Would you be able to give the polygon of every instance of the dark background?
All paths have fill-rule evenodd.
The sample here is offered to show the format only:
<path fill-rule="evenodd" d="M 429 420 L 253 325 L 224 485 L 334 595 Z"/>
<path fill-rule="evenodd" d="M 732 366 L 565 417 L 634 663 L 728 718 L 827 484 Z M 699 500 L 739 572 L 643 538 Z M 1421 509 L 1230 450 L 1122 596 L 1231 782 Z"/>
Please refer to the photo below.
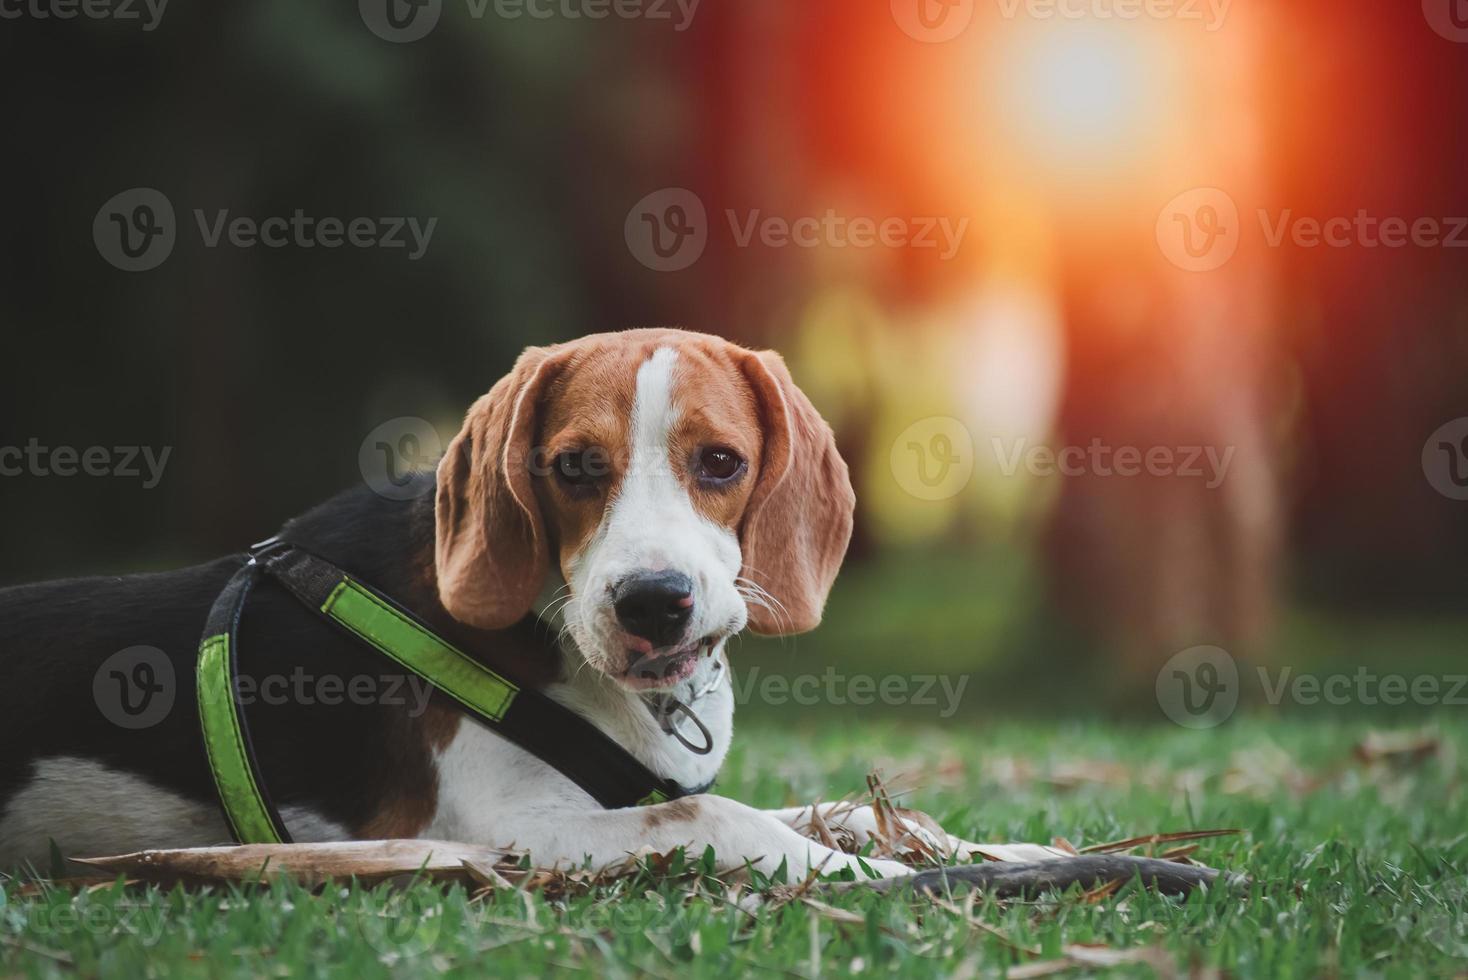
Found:
<path fill-rule="evenodd" d="M 821 633 L 752 652 L 821 662 L 884 663 L 894 654 L 986 674 L 992 691 L 1052 690 L 1055 665 L 1124 664 L 1106 683 L 1148 691 L 1156 664 L 1191 643 L 1216 643 L 1262 660 L 1461 661 L 1466 504 L 1434 491 L 1420 462 L 1429 433 L 1468 412 L 1468 249 L 1258 248 L 1257 233 L 1218 274 L 1180 273 L 1150 239 L 1159 207 L 1189 186 L 1224 186 L 1249 216 L 1258 207 L 1310 215 L 1468 216 L 1468 47 L 1435 34 L 1417 4 L 1297 2 L 1234 7 L 1216 33 L 1180 23 L 1136 27 L 1179 58 L 1116 95 L 1144 114 L 1165 94 L 1171 115 L 1118 140 L 1155 160 L 1117 164 L 1052 120 L 1048 150 L 1027 147 L 995 119 L 1045 116 L 1024 79 L 992 71 L 1027 32 L 1095 27 L 1020 23 L 983 6 L 962 39 L 929 45 L 905 35 L 884 3 L 702 0 L 689 29 L 643 19 L 477 18 L 452 0 L 428 38 L 396 45 L 372 34 L 355 5 L 172 1 L 155 30 L 115 20 L 22 17 L 0 21 L 5 137 L 0 283 L 7 382 L 0 389 L 0 445 L 173 447 L 164 480 L 26 475 L 0 478 L 0 582 L 169 567 L 237 549 L 356 479 L 362 438 L 390 418 L 423 416 L 448 440 L 468 403 L 491 386 L 524 346 L 633 326 L 673 323 L 780 350 L 839 431 L 863 500 L 852 558 Z M 1039 438 L 1056 445 L 1216 443 L 1240 447 L 1229 490 L 1208 494 L 1174 479 L 986 478 L 937 505 L 898 493 L 887 460 L 894 434 L 925 415 L 958 414 L 983 452 L 996 399 L 982 383 L 1038 363 L 1044 385 L 1017 388 Z M 962 256 L 736 247 L 724 231 L 690 269 L 665 274 L 640 265 L 624 241 L 623 220 L 638 199 L 665 186 L 694 189 L 715 221 L 726 207 L 782 214 L 955 215 L 972 219 Z M 250 215 L 438 217 L 424 258 L 384 249 L 204 248 L 192 209 Z M 104 201 L 133 186 L 161 189 L 178 212 L 179 243 L 158 269 L 128 274 L 98 255 L 91 224 Z M 1050 312 L 1039 344 L 1005 314 L 1037 303 Z M 1062 54 L 1057 84 L 1067 94 L 1089 82 Z"/>

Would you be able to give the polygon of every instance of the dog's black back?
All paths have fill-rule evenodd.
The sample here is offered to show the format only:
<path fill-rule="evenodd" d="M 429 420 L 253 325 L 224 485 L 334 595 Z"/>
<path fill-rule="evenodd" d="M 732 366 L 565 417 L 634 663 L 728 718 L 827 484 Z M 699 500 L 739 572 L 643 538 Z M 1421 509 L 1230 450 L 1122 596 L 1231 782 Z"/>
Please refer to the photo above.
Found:
<path fill-rule="evenodd" d="M 196 800 L 213 800 L 214 790 L 201 739 L 195 699 L 195 658 L 209 608 L 242 560 L 238 555 L 175 572 L 59 581 L 0 590 L 0 811 L 32 777 L 36 760 L 59 757 L 85 758 Z M 279 807 L 302 805 L 354 832 L 392 797 L 432 797 L 432 770 L 411 688 L 401 669 L 310 611 L 268 577 L 252 594 L 240 630 L 240 673 L 260 686 L 268 676 L 287 680 L 285 698 L 254 697 L 244 708 L 269 791 Z M 283 535 L 398 599 L 467 650 L 484 650 L 487 644 L 550 652 L 544 632 L 530 619 L 504 634 L 474 633 L 451 621 L 438 603 L 432 574 L 433 520 L 431 476 L 422 494 L 410 501 L 389 501 L 364 488 L 348 491 L 287 525 Z M 99 669 L 114 653 L 141 645 L 162 651 L 172 668 L 172 705 L 161 721 L 131 730 L 111 721 L 94 696 L 94 682 L 109 700 L 127 678 L 98 677 Z M 372 678 L 369 699 L 345 697 L 332 706 L 292 685 L 301 676 L 310 684 L 333 675 L 347 685 L 355 678 Z M 542 669 L 553 672 L 553 657 L 547 656 Z"/>

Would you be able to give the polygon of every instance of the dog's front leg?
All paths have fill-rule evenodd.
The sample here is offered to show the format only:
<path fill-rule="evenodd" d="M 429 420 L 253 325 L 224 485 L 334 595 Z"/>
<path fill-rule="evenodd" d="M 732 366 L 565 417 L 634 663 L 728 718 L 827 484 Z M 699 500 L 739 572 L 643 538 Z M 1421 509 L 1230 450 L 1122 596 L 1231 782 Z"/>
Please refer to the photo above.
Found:
<path fill-rule="evenodd" d="M 903 808 L 895 808 L 899 827 L 884 826 L 879 821 L 876 808 L 870 803 L 839 801 L 764 811 L 801 834 L 813 838 L 821 836 L 818 828 L 823 828 L 839 840 L 844 837 L 854 848 L 859 849 L 872 839 L 892 839 L 893 844 L 900 846 L 904 843 L 903 836 L 911 838 L 940 857 L 971 860 L 980 846 L 947 833 L 932 817 L 920 811 Z"/>
<path fill-rule="evenodd" d="M 813 870 L 827 875 L 848 868 L 864 876 L 857 858 L 808 839 L 771 814 L 720 796 L 700 795 L 656 805 L 616 810 L 583 811 L 574 813 L 526 811 L 509 820 L 497 820 L 484 843 L 526 851 L 536 866 L 579 865 L 589 859 L 594 868 L 615 866 L 646 847 L 662 854 L 682 845 L 694 858 L 712 846 L 721 871 L 742 868 L 746 862 L 768 875 L 784 864 L 790 881 L 800 880 Z M 889 877 L 911 874 L 911 869 L 899 862 L 873 859 L 863 862 L 880 876 Z"/>

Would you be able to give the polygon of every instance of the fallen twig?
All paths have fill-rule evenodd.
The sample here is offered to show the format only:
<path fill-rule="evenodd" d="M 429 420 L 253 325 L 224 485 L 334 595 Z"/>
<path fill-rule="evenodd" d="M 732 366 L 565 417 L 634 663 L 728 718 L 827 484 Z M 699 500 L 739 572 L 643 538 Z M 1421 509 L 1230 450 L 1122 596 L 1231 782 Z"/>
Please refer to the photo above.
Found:
<path fill-rule="evenodd" d="M 1158 859 L 1119 855 L 1084 855 L 1033 862 L 995 862 L 930 869 L 905 877 L 829 883 L 827 887 L 836 890 L 868 888 L 885 893 L 907 889 L 922 894 L 946 893 L 966 886 L 979 889 L 998 898 L 1032 897 L 1042 892 L 1061 891 L 1077 886 L 1088 892 L 1116 881 L 1124 882 L 1138 878 L 1147 886 L 1165 894 L 1183 895 L 1200 886 L 1237 886 L 1246 883 L 1247 878 L 1205 867 Z"/>
<path fill-rule="evenodd" d="M 376 882 L 406 874 L 421 873 L 434 880 L 457 881 L 483 886 L 486 870 L 513 879 L 519 877 L 517 856 L 505 850 L 452 842 L 419 840 L 387 840 L 304 844 L 267 844 L 142 851 L 117 856 L 73 859 L 78 863 L 111 873 L 154 882 L 256 881 L 282 873 L 312 885 L 353 877 L 368 882 Z"/>

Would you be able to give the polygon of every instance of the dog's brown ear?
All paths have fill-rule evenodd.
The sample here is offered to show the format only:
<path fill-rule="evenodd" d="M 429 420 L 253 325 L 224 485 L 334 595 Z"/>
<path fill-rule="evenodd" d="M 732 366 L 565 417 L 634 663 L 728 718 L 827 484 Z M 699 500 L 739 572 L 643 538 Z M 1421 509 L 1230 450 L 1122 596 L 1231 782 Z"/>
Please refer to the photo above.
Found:
<path fill-rule="evenodd" d="M 549 550 L 544 525 L 532 484 L 532 453 L 538 410 L 545 388 L 555 376 L 557 359 L 546 349 L 532 348 L 522 354 L 512 371 L 470 408 L 461 431 L 453 440 L 438 467 L 436 507 L 436 570 L 440 599 L 449 613 L 462 622 L 483 629 L 504 629 L 528 614 L 539 594 L 548 570 Z"/>
<path fill-rule="evenodd" d="M 831 429 L 793 382 L 784 361 L 774 352 L 751 353 L 744 361 L 744 371 L 759 401 L 765 434 L 761 469 L 747 508 L 740 535 L 744 566 L 742 574 L 768 593 L 763 603 L 749 603 L 749 627 L 758 634 L 779 635 L 805 632 L 819 625 L 826 598 L 839 570 L 851 536 L 855 501 L 847 466 L 838 453 Z"/>

